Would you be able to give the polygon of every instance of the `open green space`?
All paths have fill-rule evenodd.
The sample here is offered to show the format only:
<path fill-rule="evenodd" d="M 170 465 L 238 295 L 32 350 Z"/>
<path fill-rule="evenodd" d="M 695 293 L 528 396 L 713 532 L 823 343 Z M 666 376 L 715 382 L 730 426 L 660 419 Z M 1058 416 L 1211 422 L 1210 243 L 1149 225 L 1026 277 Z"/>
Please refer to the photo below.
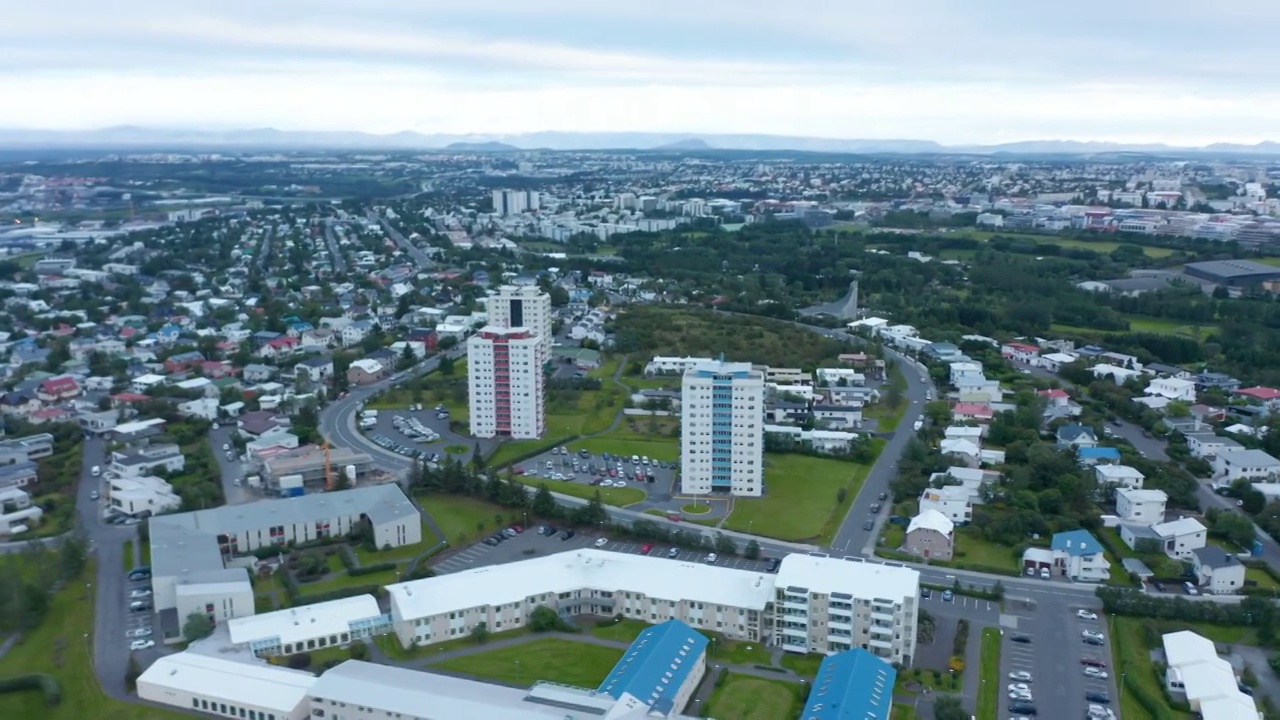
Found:
<path fill-rule="evenodd" d="M 1002 633 L 998 628 L 986 627 L 982 632 L 980 654 L 980 675 L 981 681 L 977 703 L 977 717 L 994 718 L 997 714 L 1002 692 L 1000 664 Z"/>
<path fill-rule="evenodd" d="M 467 371 L 465 357 L 454 361 L 452 373 L 446 375 L 437 370 L 415 379 L 395 386 L 373 398 L 365 405 L 368 409 L 405 411 L 411 403 L 422 403 L 425 408 L 432 408 L 442 404 L 449 410 L 452 421 L 464 423 L 469 420 L 469 407 L 467 403 Z"/>
<path fill-rule="evenodd" d="M 408 661 L 436 657 L 444 653 L 460 649 L 476 647 L 475 639 L 465 636 L 441 642 L 407 648 L 402 647 L 398 638 L 393 632 L 385 635 L 374 636 L 373 642 L 382 653 L 393 660 Z M 490 633 L 488 643 L 494 643 L 501 640 L 509 640 L 529 635 L 532 631 L 526 627 L 499 632 Z"/>
<path fill-rule="evenodd" d="M 681 512 L 690 515 L 700 515 L 708 513 L 711 511 L 711 507 L 709 503 L 698 502 L 686 504 L 681 507 Z"/>
<path fill-rule="evenodd" d="M 1108 240 L 1098 240 L 1060 237 L 1044 234 L 978 230 L 973 228 L 950 229 L 941 234 L 948 237 L 966 237 L 986 242 L 996 237 L 1019 241 L 1032 242 L 1038 245 L 1055 245 L 1062 248 L 1070 248 L 1090 250 L 1100 253 L 1111 253 L 1122 246 L 1135 244 Z M 1156 259 L 1167 257 L 1174 254 L 1175 250 L 1169 248 L 1141 245 L 1142 251 L 1148 257 Z M 935 231 L 926 231 L 925 234 L 939 234 Z"/>
<path fill-rule="evenodd" d="M 479 652 L 431 665 L 433 667 L 474 676 L 484 679 L 524 686 L 540 680 L 587 688 L 597 688 L 624 653 L 622 649 L 588 644 L 557 638 L 544 638 L 503 648 Z"/>
<path fill-rule="evenodd" d="M 1246 581 L 1252 581 L 1257 583 L 1257 587 L 1268 590 L 1276 591 L 1280 591 L 1280 585 L 1273 577 L 1263 570 L 1258 568 L 1248 567 L 1246 570 Z"/>
<path fill-rule="evenodd" d="M 651 625 L 642 621 L 626 618 L 617 618 L 619 619 L 602 621 L 591 628 L 591 634 L 602 639 L 630 643 Z"/>
<path fill-rule="evenodd" d="M 52 596 L 50 610 L 43 623 L 31 631 L 0 660 L 0 678 L 35 672 L 47 673 L 58 679 L 62 692 L 61 703 L 54 707 L 47 707 L 42 692 L 34 691 L 0 694 L 0 718 L 19 720 L 179 720 L 189 715 L 157 708 L 140 706 L 113 700 L 104 694 L 93 672 L 91 656 L 94 604 L 92 594 L 86 593 L 86 584 L 95 578 L 91 562 L 83 573 Z M 115 642 L 124 642 L 123 633 L 120 638 L 111 638 Z"/>
<path fill-rule="evenodd" d="M 979 530 L 971 526 L 959 529 L 956 533 L 954 560 L 964 563 L 1002 569 L 1017 574 L 1021 566 L 1021 560 L 1014 553 L 1014 548 L 993 543 L 983 538 Z"/>
<path fill-rule="evenodd" d="M 901 703 L 894 703 L 891 708 L 890 720 L 917 720 L 918 717 L 913 706 Z"/>
<path fill-rule="evenodd" d="M 790 541 L 811 541 L 826 538 L 834 534 L 849 505 L 857 495 L 870 466 L 837 459 L 795 454 L 766 453 L 764 461 L 765 496 L 758 498 L 736 498 L 726 525 L 729 529 Z M 838 501 L 839 492 L 843 487 L 845 494 L 844 502 Z"/>
<path fill-rule="evenodd" d="M 782 666 L 791 670 L 802 677 L 811 678 L 815 677 L 825 656 L 818 654 L 807 654 L 783 653 L 781 660 Z"/>
<path fill-rule="evenodd" d="M 1050 328 L 1058 332 L 1082 334 L 1107 335 L 1123 334 L 1127 332 L 1167 335 L 1172 335 L 1194 339 L 1205 337 L 1216 329 L 1216 324 L 1211 323 L 1203 325 L 1198 328 L 1178 321 L 1129 314 L 1124 316 L 1130 326 L 1129 330 L 1108 330 L 1054 323 Z"/>
<path fill-rule="evenodd" d="M 477 499 L 461 496 L 430 494 L 416 496 L 420 505 L 440 527 L 447 541 L 455 548 L 460 548 L 519 519 L 523 519 L 523 515 L 504 507 Z"/>
<path fill-rule="evenodd" d="M 796 717 L 803 708 L 802 689 L 799 684 L 730 673 L 723 685 L 717 688 L 703 709 L 705 716 L 738 720 L 781 720 Z"/>
<path fill-rule="evenodd" d="M 585 482 L 565 481 L 560 481 L 543 478 L 527 478 L 520 476 L 515 476 L 518 481 L 531 486 L 546 485 L 549 491 L 589 500 L 599 493 L 603 504 L 620 507 L 624 507 L 644 500 L 648 496 L 640 483 L 632 482 L 630 486 L 621 488 L 606 488 L 598 486 L 593 486 Z"/>
<path fill-rule="evenodd" d="M 1185 720 L 1193 716 L 1173 708 L 1164 692 L 1163 683 L 1151 660 L 1150 651 L 1154 649 L 1145 645 L 1140 618 L 1108 617 L 1113 668 L 1123 669 L 1125 687 L 1120 693 L 1120 716 L 1126 718 L 1151 718 L 1155 720 Z"/>
<path fill-rule="evenodd" d="M 887 522 L 883 525 L 880 536 L 879 547 L 888 550 L 897 550 L 905 543 L 906 527 L 900 524 Z"/>
<path fill-rule="evenodd" d="M 133 569 L 134 565 L 134 554 L 133 550 L 134 546 L 133 540 L 126 540 L 123 544 L 123 548 L 122 559 L 123 569 L 127 572 Z"/>
<path fill-rule="evenodd" d="M 749 665 L 760 664 L 767 665 L 771 663 L 771 653 L 764 643 L 728 639 L 713 632 L 702 631 L 712 640 L 708 648 L 709 658 L 715 662 L 720 662 L 739 665 Z"/>

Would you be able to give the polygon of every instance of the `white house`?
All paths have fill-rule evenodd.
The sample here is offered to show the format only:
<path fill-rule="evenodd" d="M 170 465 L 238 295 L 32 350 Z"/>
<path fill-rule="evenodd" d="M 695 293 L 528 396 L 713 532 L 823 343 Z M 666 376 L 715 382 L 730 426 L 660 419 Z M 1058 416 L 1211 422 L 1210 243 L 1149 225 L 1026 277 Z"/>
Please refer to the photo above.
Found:
<path fill-rule="evenodd" d="M 1054 576 L 1065 576 L 1080 582 L 1104 582 L 1110 577 L 1110 566 L 1101 543 L 1089 532 L 1081 529 L 1054 534 L 1050 548 L 1029 547 L 1023 554 L 1023 565 L 1033 571 L 1047 568 Z"/>
<path fill-rule="evenodd" d="M 1103 363 L 1093 366 L 1090 370 L 1095 377 L 1100 378 L 1106 377 L 1111 379 L 1118 384 L 1122 384 L 1131 378 L 1142 375 L 1141 371 Z"/>
<path fill-rule="evenodd" d="M 1189 559 L 1193 551 L 1206 545 L 1207 529 L 1195 518 L 1182 518 L 1174 521 L 1158 523 L 1150 526 L 1140 525 L 1121 525 L 1120 530 L 1121 539 L 1129 547 L 1136 550 L 1138 542 L 1145 539 L 1156 541 L 1164 553 L 1177 559 Z"/>
<path fill-rule="evenodd" d="M 1076 361 L 1076 356 L 1066 353 L 1056 352 L 1043 355 L 1039 358 L 1040 366 L 1052 373 L 1056 373 L 1060 371 L 1062 367 Z"/>
<path fill-rule="evenodd" d="M 952 522 L 958 524 L 965 524 L 972 520 L 972 507 L 975 494 L 974 490 L 964 485 L 948 485 L 940 488 L 931 488 L 924 490 L 919 499 L 919 510 L 922 515 L 927 511 L 933 511 L 939 513 Z"/>
<path fill-rule="evenodd" d="M 1189 451 L 1193 457 L 1210 460 L 1216 457 L 1221 452 L 1233 452 L 1244 449 L 1242 445 L 1233 439 L 1215 434 L 1216 433 L 1186 433 L 1185 437 Z"/>
<path fill-rule="evenodd" d="M 218 418 L 220 408 L 218 399 L 206 397 L 181 403 L 177 407 L 177 412 L 186 417 L 190 417 L 199 418 L 208 421 L 213 421 Z"/>
<path fill-rule="evenodd" d="M 159 470 L 170 472 L 180 472 L 185 466 L 185 459 L 178 445 L 174 444 L 162 444 L 134 449 L 112 452 L 110 470 L 120 477 L 134 478 L 153 473 Z"/>
<path fill-rule="evenodd" d="M 107 498 L 109 506 L 121 514 L 138 517 L 147 517 L 174 511 L 180 508 L 182 502 L 169 483 L 158 477 L 146 475 L 134 478 L 113 478 L 108 480 L 108 489 Z"/>
<path fill-rule="evenodd" d="M 950 384 L 957 385 L 958 381 L 963 378 L 976 378 L 985 380 L 984 372 L 981 363 L 970 361 L 963 362 L 952 362 L 950 365 Z"/>
<path fill-rule="evenodd" d="M 1193 403 L 1196 399 L 1196 390 L 1195 383 L 1189 380 L 1170 377 L 1162 377 L 1151 380 L 1145 390 L 1146 395 L 1162 396 L 1172 401 L 1179 401 Z"/>
<path fill-rule="evenodd" d="M 17 534 L 27 531 L 31 525 L 37 524 L 43 516 L 43 511 L 39 506 L 32 504 L 29 493 L 17 487 L 10 487 L 0 490 L 0 536 L 5 536 Z"/>
<path fill-rule="evenodd" d="M 1197 712 L 1203 720 L 1262 720 L 1251 697 L 1240 691 L 1239 683 L 1232 665 L 1218 656 L 1214 642 L 1191 631 L 1180 631 L 1163 635 L 1162 639 L 1166 665 L 1165 689 L 1175 696 L 1184 695 L 1193 712 Z"/>
<path fill-rule="evenodd" d="M 1122 487 L 1116 489 L 1115 493 L 1117 514 L 1124 523 L 1149 526 L 1157 524 L 1163 521 L 1167 503 L 1167 494 L 1161 490 L 1134 489 Z"/>
<path fill-rule="evenodd" d="M 1244 586 L 1246 569 L 1237 556 L 1231 554 L 1216 546 L 1207 546 L 1193 550 L 1191 559 L 1197 578 L 1197 584 L 1212 594 L 1238 594 Z"/>
<path fill-rule="evenodd" d="M 1135 489 L 1142 489 L 1145 477 L 1141 472 L 1129 466 L 1123 465 L 1101 464 L 1094 466 L 1097 483 L 1101 489 L 1121 487 Z"/>
<path fill-rule="evenodd" d="M 944 438 L 955 440 L 968 440 L 975 444 L 980 444 L 983 435 L 986 429 L 986 426 L 949 426 L 944 431 Z"/>
<path fill-rule="evenodd" d="M 1213 462 L 1215 477 L 1230 482 L 1240 478 L 1257 480 L 1265 482 L 1274 482 L 1280 471 L 1280 461 L 1263 451 L 1254 449 L 1247 449 L 1230 452 L 1218 452 Z"/>

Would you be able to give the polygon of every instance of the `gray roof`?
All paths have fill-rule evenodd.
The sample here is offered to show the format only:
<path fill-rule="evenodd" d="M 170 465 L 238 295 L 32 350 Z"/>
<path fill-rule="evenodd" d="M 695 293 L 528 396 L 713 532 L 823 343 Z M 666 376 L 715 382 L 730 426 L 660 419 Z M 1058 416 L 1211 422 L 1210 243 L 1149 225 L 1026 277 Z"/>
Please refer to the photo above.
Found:
<path fill-rule="evenodd" d="M 1233 465 L 1249 467 L 1259 467 L 1263 468 L 1280 466 L 1280 461 L 1263 451 L 1255 449 L 1247 449 L 1239 451 L 1227 453 L 1222 453 Z"/>
<path fill-rule="evenodd" d="M 1220 568 L 1240 564 L 1239 559 L 1234 555 L 1228 553 L 1220 547 L 1214 546 L 1204 546 L 1206 547 L 1197 548 L 1192 551 L 1199 561 L 1201 565 L 1205 565 L 1213 568 Z"/>
<path fill-rule="evenodd" d="M 126 466 L 132 466 L 157 463 L 173 457 L 182 455 L 180 447 L 175 444 L 162 444 L 164 445 L 148 446 L 134 450 L 116 451 L 112 456 L 112 462 Z"/>
<path fill-rule="evenodd" d="M 1169 287 L 1170 283 L 1168 278 L 1158 277 L 1146 277 L 1142 278 L 1130 278 L 1101 281 L 1116 292 L 1143 292 L 1161 290 Z"/>
<path fill-rule="evenodd" d="M 1135 539 L 1147 539 L 1160 540 L 1161 536 L 1153 530 L 1150 526 L 1131 524 L 1125 524 L 1120 527 L 1126 528 Z"/>
<path fill-rule="evenodd" d="M 417 514 L 417 510 L 396 484 L 385 484 L 332 492 L 321 493 L 152 517 L 150 523 L 153 574 L 157 576 L 182 576 L 185 581 L 216 582 L 233 579 L 224 573 L 223 559 L 217 541 L 217 534 L 254 531 L 276 525 L 311 522 L 340 515 L 367 515 L 375 524 Z"/>
<path fill-rule="evenodd" d="M 1280 273 L 1280 268 L 1249 260 L 1233 259 L 1231 260 L 1209 261 L 1190 263 L 1185 266 L 1187 269 L 1226 278 L 1233 278 L 1240 279 L 1255 276 L 1274 276 Z"/>

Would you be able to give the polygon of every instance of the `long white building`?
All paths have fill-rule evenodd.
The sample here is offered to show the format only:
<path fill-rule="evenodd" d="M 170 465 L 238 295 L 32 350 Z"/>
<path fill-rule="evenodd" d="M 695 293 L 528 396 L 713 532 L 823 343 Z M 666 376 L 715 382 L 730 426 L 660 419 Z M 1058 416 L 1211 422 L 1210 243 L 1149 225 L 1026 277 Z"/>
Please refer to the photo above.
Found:
<path fill-rule="evenodd" d="M 681 416 L 681 492 L 688 494 L 704 494 L 722 492 L 737 496 L 760 496 L 763 492 L 764 375 L 747 363 L 730 363 L 720 361 L 699 364 L 685 371 L 682 380 Z"/>
<path fill-rule="evenodd" d="M 858 646 L 890 661 L 910 665 L 915 654 L 919 574 L 911 568 L 804 555 L 788 555 L 775 575 L 641 556 L 586 549 L 387 586 L 394 632 L 403 646 L 431 644 L 467 636 L 479 623 L 495 633 L 525 626 L 534 610 L 544 605 L 565 616 L 588 615 L 620 616 L 653 624 L 677 619 L 696 629 L 717 632 L 729 638 L 780 645 L 787 651 L 831 653 Z"/>
<path fill-rule="evenodd" d="M 467 341 L 470 433 L 480 438 L 507 437 L 519 439 L 540 438 L 545 429 L 545 379 L 543 368 L 547 360 L 547 345 L 539 335 L 525 327 L 505 328 L 491 325 L 483 328 Z"/>

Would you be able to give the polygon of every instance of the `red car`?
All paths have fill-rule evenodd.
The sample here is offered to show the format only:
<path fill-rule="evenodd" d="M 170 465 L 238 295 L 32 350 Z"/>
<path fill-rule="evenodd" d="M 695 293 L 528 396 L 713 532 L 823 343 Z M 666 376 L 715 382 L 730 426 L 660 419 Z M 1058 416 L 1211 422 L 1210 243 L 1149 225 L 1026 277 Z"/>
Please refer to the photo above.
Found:
<path fill-rule="evenodd" d="M 609 475 L 611 478 L 616 477 L 617 477 L 617 472 L 616 470 L 611 468 L 609 471 Z"/>
<path fill-rule="evenodd" d="M 523 526 L 519 524 L 514 524 L 509 527 L 518 534 L 525 532 Z"/>
<path fill-rule="evenodd" d="M 652 551 L 653 547 L 652 543 L 647 543 L 642 546 L 641 550 L 641 554 L 648 555 Z"/>
<path fill-rule="evenodd" d="M 1106 663 L 1100 659 L 1095 657 L 1082 657 L 1080 662 L 1084 665 L 1093 667 L 1102 668 L 1107 667 Z"/>
<path fill-rule="evenodd" d="M 526 471 L 523 466 L 515 466 L 511 471 L 516 475 L 524 475 Z"/>

